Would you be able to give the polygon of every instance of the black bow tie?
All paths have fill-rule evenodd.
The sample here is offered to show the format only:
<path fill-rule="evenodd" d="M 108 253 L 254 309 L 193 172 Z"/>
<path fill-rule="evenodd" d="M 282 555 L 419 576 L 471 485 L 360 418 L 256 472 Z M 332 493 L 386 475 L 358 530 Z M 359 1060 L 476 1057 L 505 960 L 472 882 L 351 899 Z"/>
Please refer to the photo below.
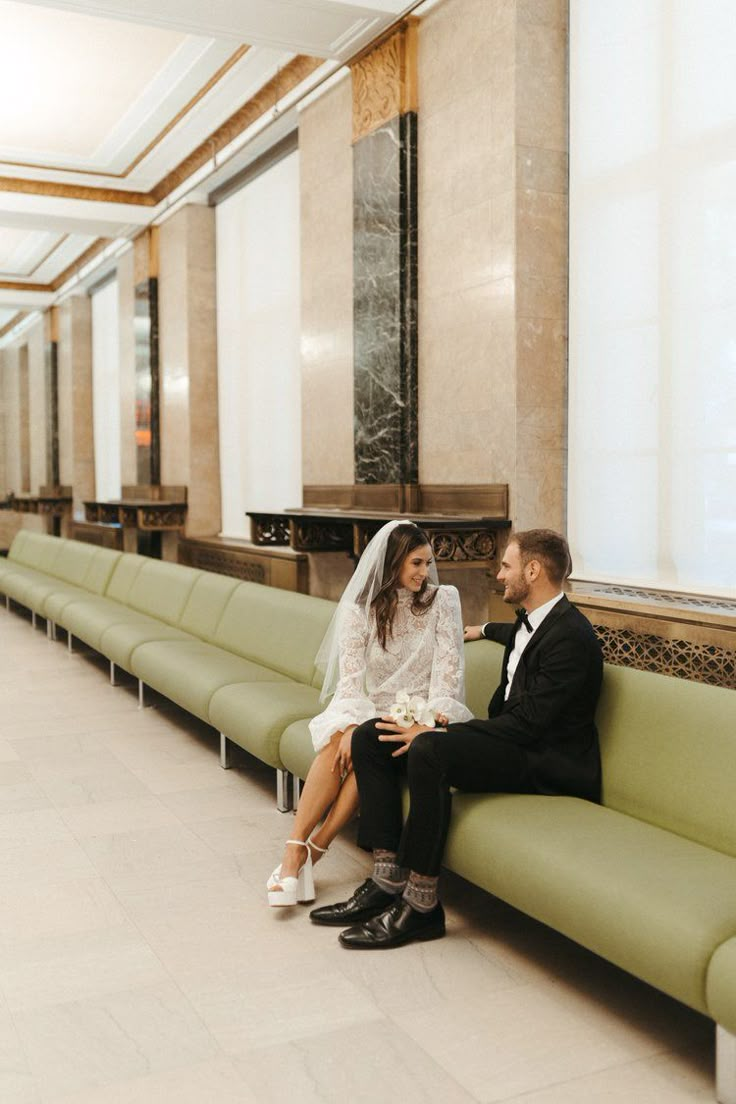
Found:
<path fill-rule="evenodd" d="M 524 607 L 520 607 L 515 610 L 515 612 L 518 624 L 523 624 L 530 634 L 533 632 L 533 628 L 530 622 L 526 609 Z"/>

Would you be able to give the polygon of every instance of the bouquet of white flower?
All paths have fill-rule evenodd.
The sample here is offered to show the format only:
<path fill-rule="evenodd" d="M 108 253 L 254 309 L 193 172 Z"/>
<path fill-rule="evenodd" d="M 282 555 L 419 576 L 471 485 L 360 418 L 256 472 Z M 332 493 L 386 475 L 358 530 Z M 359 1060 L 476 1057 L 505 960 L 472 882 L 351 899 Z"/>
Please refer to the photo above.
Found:
<path fill-rule="evenodd" d="M 435 717 L 426 700 L 417 696 L 413 697 L 405 692 L 399 692 L 390 710 L 390 714 L 395 723 L 404 728 L 409 728 L 415 723 L 430 727 L 435 727 Z"/>

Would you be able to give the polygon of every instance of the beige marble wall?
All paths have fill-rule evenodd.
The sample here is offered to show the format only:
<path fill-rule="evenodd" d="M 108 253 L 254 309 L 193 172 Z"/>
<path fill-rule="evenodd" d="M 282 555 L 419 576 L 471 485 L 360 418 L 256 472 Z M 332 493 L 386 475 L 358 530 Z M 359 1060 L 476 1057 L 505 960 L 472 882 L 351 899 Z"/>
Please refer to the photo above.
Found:
<path fill-rule="evenodd" d="M 354 481 L 353 439 L 353 303 L 352 90 L 348 76 L 300 113 L 299 130 L 301 208 L 302 470 L 304 485 L 351 485 Z"/>
<path fill-rule="evenodd" d="M 58 317 L 58 350 L 60 405 L 65 408 L 63 436 L 65 442 L 62 481 L 70 483 L 73 488 L 73 515 L 78 518 L 84 518 L 83 500 L 94 498 L 95 488 L 92 383 L 91 301 L 85 293 L 71 296 L 60 305 Z"/>
<path fill-rule="evenodd" d="M 516 327 L 517 431 L 515 518 L 520 529 L 543 524 L 563 531 L 566 526 L 567 404 L 567 289 L 568 235 L 567 214 L 568 188 L 567 119 L 567 4 L 561 0 L 529 1 L 518 5 L 516 52 L 516 232 L 517 323 Z"/>
<path fill-rule="evenodd" d="M 47 422 L 46 344 L 47 340 L 47 321 L 45 315 L 26 332 L 28 355 L 28 392 L 30 431 L 29 435 L 30 475 L 30 489 L 32 493 L 38 493 L 41 486 L 48 484 L 48 465 L 47 458 L 48 446 L 46 426 Z"/>
<path fill-rule="evenodd" d="M 215 236 L 215 209 L 189 204 L 161 226 L 159 238 L 159 314 L 161 389 L 161 471 L 163 484 L 185 484 L 188 488 L 188 513 L 186 531 L 188 535 L 212 535 L 220 530 L 220 495 L 217 384 Z"/>
<path fill-rule="evenodd" d="M 5 436 L 4 450 L 5 456 L 5 472 L 6 488 L 8 492 L 20 493 L 21 487 L 20 422 L 19 369 L 19 344 L 5 346 L 2 352 L 2 383 L 5 411 L 5 420 L 4 424 Z"/>
<path fill-rule="evenodd" d="M 514 264 L 515 239 L 513 146 L 515 6 L 495 0 L 447 0 L 430 11 L 419 27 L 419 130 L 418 134 L 419 220 L 419 475 L 424 484 L 513 482 L 515 449 L 514 311 L 515 307 Z"/>
<path fill-rule="evenodd" d="M 543 525 L 565 528 L 567 196 L 566 5 L 560 0 L 444 0 L 421 21 L 419 41 L 419 281 L 420 359 L 419 368 L 420 482 L 508 482 L 511 515 L 516 527 Z"/>

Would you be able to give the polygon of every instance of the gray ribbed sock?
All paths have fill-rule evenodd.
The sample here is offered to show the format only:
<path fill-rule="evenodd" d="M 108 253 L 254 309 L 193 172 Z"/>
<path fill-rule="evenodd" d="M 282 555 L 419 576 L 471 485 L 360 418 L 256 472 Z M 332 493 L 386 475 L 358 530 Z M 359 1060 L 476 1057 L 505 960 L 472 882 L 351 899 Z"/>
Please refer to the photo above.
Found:
<path fill-rule="evenodd" d="M 388 893 L 399 895 L 406 885 L 408 873 L 404 868 L 400 867 L 397 861 L 397 853 L 381 849 L 373 851 L 374 861 L 374 869 L 371 876 L 376 885 Z"/>
<path fill-rule="evenodd" d="M 402 898 L 413 908 L 417 911 L 425 913 L 431 912 L 436 906 L 438 902 L 437 888 L 438 884 L 438 877 L 421 875 L 411 871 Z"/>

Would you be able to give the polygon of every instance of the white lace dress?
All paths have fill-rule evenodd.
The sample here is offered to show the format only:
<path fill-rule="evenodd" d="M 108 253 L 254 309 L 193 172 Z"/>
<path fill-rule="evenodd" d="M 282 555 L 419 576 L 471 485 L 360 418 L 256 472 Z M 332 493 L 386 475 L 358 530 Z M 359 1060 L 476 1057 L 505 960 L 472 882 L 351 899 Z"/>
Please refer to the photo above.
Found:
<path fill-rule="evenodd" d="M 414 594 L 408 590 L 400 589 L 392 633 L 383 649 L 378 641 L 373 617 L 369 625 L 363 610 L 358 605 L 349 607 L 340 636 L 339 659 L 339 678 L 334 696 L 325 710 L 311 721 L 309 725 L 315 751 L 321 750 L 336 732 L 384 714 L 402 691 L 424 698 L 435 713 L 444 713 L 451 722 L 466 721 L 473 716 L 464 703 L 464 672 L 463 631 L 458 590 L 453 586 L 441 585 L 432 606 L 423 614 L 417 615 L 410 610 Z"/>

